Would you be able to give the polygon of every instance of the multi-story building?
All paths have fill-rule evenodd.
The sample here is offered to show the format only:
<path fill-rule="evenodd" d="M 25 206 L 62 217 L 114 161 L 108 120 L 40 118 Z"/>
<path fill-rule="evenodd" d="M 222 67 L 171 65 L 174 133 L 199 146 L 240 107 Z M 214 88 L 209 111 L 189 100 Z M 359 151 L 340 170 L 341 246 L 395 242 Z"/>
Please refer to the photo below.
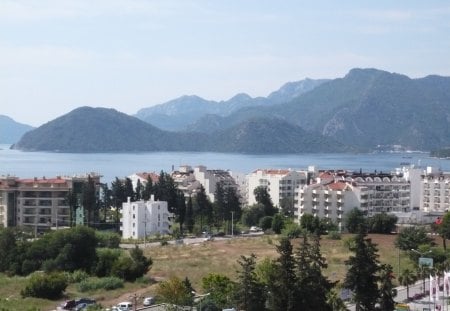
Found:
<path fill-rule="evenodd" d="M 173 214 L 169 213 L 167 203 L 166 201 L 155 201 L 153 194 L 149 201 L 142 201 L 131 202 L 130 199 L 122 204 L 122 217 L 121 221 L 122 225 L 121 227 L 123 239 L 137 239 L 144 238 L 150 235 L 158 233 L 161 234 L 171 234 L 171 219 L 173 218 Z"/>
<path fill-rule="evenodd" d="M 299 194 L 299 207 L 295 215 L 298 221 L 305 214 L 311 214 L 317 217 L 330 219 L 341 228 L 342 226 L 343 215 L 354 208 L 360 206 L 362 200 L 360 191 L 357 189 L 350 183 L 343 181 L 325 183 L 327 184 L 319 183 L 306 186 L 300 189 Z"/>
<path fill-rule="evenodd" d="M 397 175 L 389 173 L 358 173 L 353 173 L 347 176 L 346 180 L 355 184 L 361 190 L 361 197 L 365 201 L 361 201 L 361 205 L 357 207 L 365 211 L 369 216 L 378 213 L 384 212 L 388 213 L 393 212 L 408 212 L 411 210 L 410 187 L 410 183 L 401 175 Z"/>
<path fill-rule="evenodd" d="M 298 203 L 296 197 L 300 189 L 307 184 L 308 173 L 304 171 L 299 171 L 279 169 L 259 169 L 248 175 L 248 204 L 252 205 L 256 203 L 254 192 L 256 188 L 261 186 L 266 187 L 274 205 L 280 207 L 283 200 L 292 200 L 293 205 L 297 207 Z"/>
<path fill-rule="evenodd" d="M 100 176 L 95 174 L 70 177 L 42 178 L 22 179 L 15 177 L 4 177 L 0 178 L 0 220 L 2 225 L 6 227 L 12 227 L 17 226 L 31 229 L 36 233 L 48 230 L 52 227 L 64 226 L 68 226 L 70 221 L 70 208 L 67 201 L 69 191 L 73 191 L 77 198 L 77 206 L 82 208 L 81 192 L 84 184 L 90 177 L 97 186 L 100 181 Z"/>
<path fill-rule="evenodd" d="M 304 213 L 309 213 L 319 217 L 324 217 L 329 218 L 339 225 L 347 212 L 354 208 L 357 208 L 363 211 L 369 216 L 382 212 L 391 213 L 405 213 L 411 211 L 410 186 L 409 181 L 405 179 L 402 174 L 372 173 L 337 171 L 328 171 L 319 173 L 312 183 L 300 190 L 300 197 L 297 214 L 299 219 Z"/>
<path fill-rule="evenodd" d="M 437 169 L 428 168 L 422 176 L 422 180 L 421 199 L 420 207 L 421 211 L 428 213 L 445 213 L 450 211 L 450 173 L 444 173 Z"/>
<path fill-rule="evenodd" d="M 229 171 L 223 170 L 209 170 L 204 166 L 198 166 L 194 168 L 193 173 L 197 181 L 204 187 L 205 191 L 209 198 L 211 202 L 215 202 L 215 195 L 216 187 L 217 183 L 221 183 L 224 188 L 232 187 L 239 191 L 237 184 L 231 175 Z"/>

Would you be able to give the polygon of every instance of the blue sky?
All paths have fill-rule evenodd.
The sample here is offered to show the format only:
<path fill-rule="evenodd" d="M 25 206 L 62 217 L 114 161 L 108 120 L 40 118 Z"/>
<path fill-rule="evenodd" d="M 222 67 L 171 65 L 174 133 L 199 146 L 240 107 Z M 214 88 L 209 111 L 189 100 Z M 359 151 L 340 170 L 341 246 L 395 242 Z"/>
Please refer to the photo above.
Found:
<path fill-rule="evenodd" d="M 180 96 L 195 94 L 211 100 L 225 100 L 242 91 L 252 96 L 266 96 L 286 82 L 310 78 L 335 78 L 344 76 L 350 69 L 357 67 L 371 67 L 404 74 L 414 78 L 434 74 L 450 76 L 450 1 L 294 1 L 234 0 L 211 1 L 169 0 L 152 1 L 134 0 L 0 0 L 0 112 L 20 122 L 38 126 L 81 106 L 110 107 L 129 114 L 135 114 L 139 109 L 162 103 Z"/>

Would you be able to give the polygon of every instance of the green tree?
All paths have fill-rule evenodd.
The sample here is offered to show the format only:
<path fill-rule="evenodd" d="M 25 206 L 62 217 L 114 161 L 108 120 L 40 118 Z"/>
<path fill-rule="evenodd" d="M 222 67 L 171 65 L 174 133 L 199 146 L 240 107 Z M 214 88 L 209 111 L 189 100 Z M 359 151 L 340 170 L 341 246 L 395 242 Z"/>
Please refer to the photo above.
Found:
<path fill-rule="evenodd" d="M 86 223 L 84 223 L 88 226 L 91 226 L 93 221 L 94 215 L 96 212 L 97 202 L 96 189 L 94 181 L 89 174 L 87 182 L 86 181 L 83 185 L 82 194 L 82 202 L 86 215 Z"/>
<path fill-rule="evenodd" d="M 167 280 L 160 283 L 156 290 L 157 295 L 163 302 L 171 304 L 186 306 L 193 306 L 193 297 L 189 288 L 188 289 L 183 281 L 176 277 L 172 277 Z"/>
<path fill-rule="evenodd" d="M 218 182 L 216 185 L 214 196 L 213 211 L 213 220 L 214 224 L 217 228 L 221 227 L 225 220 L 226 207 L 226 203 L 225 190 L 222 182 Z"/>
<path fill-rule="evenodd" d="M 166 201 L 168 205 L 169 212 L 171 212 L 178 216 L 177 205 L 178 190 L 176 185 L 172 177 L 167 173 L 161 171 L 159 177 L 158 182 L 154 186 L 155 200 Z"/>
<path fill-rule="evenodd" d="M 294 217 L 295 207 L 293 197 L 285 197 L 281 199 L 280 204 L 281 213 L 285 216 L 290 217 Z"/>
<path fill-rule="evenodd" d="M 61 273 L 57 273 L 45 274 L 38 272 L 32 275 L 29 279 L 25 287 L 21 292 L 22 297 L 33 297 L 47 299 L 56 299 L 60 298 L 68 285 L 66 277 Z"/>
<path fill-rule="evenodd" d="M 284 311 L 297 310 L 299 306 L 295 304 L 297 277 L 295 273 L 295 261 L 293 253 L 293 247 L 288 238 L 282 238 L 279 245 L 275 246 L 279 255 L 276 261 L 276 265 L 277 271 L 270 283 L 269 289 L 271 297 L 270 300 L 272 310 L 279 311 Z"/>
<path fill-rule="evenodd" d="M 209 273 L 207 276 L 202 278 L 202 288 L 204 292 L 210 293 L 210 298 L 214 303 L 217 307 L 224 308 L 229 307 L 233 302 L 233 297 L 236 285 L 233 281 L 230 280 L 227 276 L 219 274 L 213 273 Z"/>
<path fill-rule="evenodd" d="M 273 217 L 272 222 L 272 226 L 271 226 L 274 233 L 279 234 L 280 234 L 282 229 L 283 229 L 284 225 L 284 220 L 282 215 L 280 214 L 275 214 Z"/>
<path fill-rule="evenodd" d="M 362 227 L 360 227 L 360 232 L 355 236 L 354 241 L 350 246 L 349 249 L 354 254 L 344 263 L 349 267 L 344 282 L 344 287 L 353 291 L 354 295 L 353 299 L 354 299 L 356 306 L 356 311 L 362 310 L 365 311 L 374 310 L 377 301 L 379 297 L 379 293 L 377 283 L 379 279 L 378 275 L 379 269 L 379 263 L 376 245 L 372 243 L 371 239 L 366 237 L 367 235 Z"/>
<path fill-rule="evenodd" d="M 443 217 L 440 223 L 436 225 L 438 226 L 437 231 L 441 237 L 442 238 L 443 246 L 444 250 L 446 250 L 446 239 L 449 239 L 450 237 L 450 214 L 448 211 Z"/>
<path fill-rule="evenodd" d="M 414 284 L 417 280 L 417 275 L 410 270 L 408 269 L 404 269 L 398 278 L 400 285 L 405 286 L 406 286 L 407 292 L 407 298 L 409 298 L 409 285 L 410 285 Z"/>
<path fill-rule="evenodd" d="M 136 200 L 136 196 L 135 192 L 133 188 L 132 182 L 130 178 L 126 177 L 125 180 L 124 185 L 124 189 L 126 201 L 129 197 L 131 201 L 135 201 Z"/>
<path fill-rule="evenodd" d="M 268 191 L 267 187 L 263 186 L 259 186 L 254 189 L 254 194 L 256 202 L 260 204 L 264 207 L 264 216 L 273 216 L 277 211 L 277 210 L 274 206 L 272 200 Z"/>
<path fill-rule="evenodd" d="M 384 264 L 380 266 L 380 286 L 379 290 L 380 294 L 379 303 L 379 311 L 391 311 L 395 310 L 395 303 L 394 299 L 397 293 L 392 280 L 394 278 L 393 273 L 392 266 Z"/>
<path fill-rule="evenodd" d="M 264 206 L 261 204 L 255 204 L 244 209 L 241 220 L 243 224 L 249 227 L 252 226 L 258 225 L 260 220 L 261 219 L 266 216 L 264 212 Z"/>
<path fill-rule="evenodd" d="M 425 244 L 430 244 L 432 240 L 427 234 L 427 233 L 423 227 L 413 226 L 415 227 L 407 227 L 401 230 L 397 236 L 395 242 L 395 246 L 401 250 L 406 251 L 413 249 L 418 249 L 420 245 Z"/>
<path fill-rule="evenodd" d="M 272 224 L 273 218 L 272 216 L 265 216 L 261 218 L 259 222 L 259 227 L 264 231 L 265 231 L 272 228 Z"/>
<path fill-rule="evenodd" d="M 194 226 L 195 220 L 194 222 L 193 205 L 192 198 L 190 195 L 189 197 L 186 209 L 185 221 L 187 230 L 191 233 L 192 233 Z"/>
<path fill-rule="evenodd" d="M 196 199 L 197 212 L 196 212 L 200 217 L 200 230 L 203 231 L 204 224 L 204 220 L 209 226 L 210 224 L 209 220 L 213 219 L 212 218 L 212 209 L 210 210 L 211 205 L 208 198 L 206 194 L 205 188 L 201 185 L 199 191 L 197 192 Z"/>
<path fill-rule="evenodd" d="M 184 230 L 183 226 L 185 222 L 186 218 L 186 202 L 184 194 L 182 191 L 179 191 L 178 193 L 177 200 L 178 220 L 180 227 L 180 232 L 182 235 Z"/>
<path fill-rule="evenodd" d="M 153 182 L 150 175 L 148 176 L 142 191 L 142 199 L 146 201 L 150 200 L 151 195 L 154 194 Z"/>
<path fill-rule="evenodd" d="M 355 208 L 350 211 L 349 212 L 345 218 L 345 226 L 348 232 L 351 233 L 356 233 L 361 231 L 361 227 L 365 228 L 366 224 L 366 220 L 364 214 L 365 213 L 357 208 Z"/>
<path fill-rule="evenodd" d="M 305 310 L 332 310 L 327 299 L 333 286 L 333 284 L 323 275 L 322 270 L 327 268 L 327 264 L 325 258 L 321 255 L 320 248 L 320 235 L 312 235 L 312 243 L 309 242 L 308 236 L 304 234 L 302 242 L 296 253 L 297 281 L 296 287 L 298 291 L 296 294 L 297 302 L 297 306 Z"/>
<path fill-rule="evenodd" d="M 116 230 L 119 231 L 120 225 L 119 221 L 120 219 L 120 211 L 122 208 L 122 203 L 127 201 L 124 184 L 117 176 L 113 182 L 112 181 L 111 188 L 112 199 L 113 207 L 114 205 L 116 211 L 115 216 Z"/>
<path fill-rule="evenodd" d="M 389 234 L 394 231 L 395 231 L 398 218 L 394 215 L 387 215 L 389 214 L 382 212 L 384 213 L 379 213 L 367 219 L 368 228 L 369 232 L 374 233 L 385 234 Z"/>
<path fill-rule="evenodd" d="M 75 221 L 75 212 L 78 204 L 77 196 L 73 189 L 70 189 L 67 194 L 66 199 L 67 204 L 69 207 L 69 226 L 71 227 L 74 225 Z"/>
<path fill-rule="evenodd" d="M 263 284 L 259 282 L 256 276 L 255 269 L 256 261 L 256 257 L 253 253 L 252 255 L 248 257 L 242 256 L 238 262 L 240 266 L 240 270 L 237 271 L 238 275 L 237 277 L 238 279 L 236 293 L 236 297 L 238 308 L 248 311 L 258 311 L 265 310 L 266 295 L 264 289 Z"/>
<path fill-rule="evenodd" d="M 137 181 L 137 182 L 135 190 L 135 199 L 136 201 L 140 201 L 142 197 L 143 188 L 141 182 L 139 178 Z"/>

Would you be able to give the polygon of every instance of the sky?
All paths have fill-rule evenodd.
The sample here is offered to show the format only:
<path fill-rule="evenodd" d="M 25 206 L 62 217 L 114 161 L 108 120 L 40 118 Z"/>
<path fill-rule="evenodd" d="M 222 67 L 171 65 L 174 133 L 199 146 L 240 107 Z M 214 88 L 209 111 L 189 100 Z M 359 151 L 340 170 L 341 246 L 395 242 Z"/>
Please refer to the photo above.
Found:
<path fill-rule="evenodd" d="M 108 107 L 129 114 L 135 114 L 139 109 L 163 103 L 184 95 L 197 95 L 210 100 L 226 100 L 238 93 L 246 93 L 253 97 L 266 96 L 288 82 L 311 78 L 341 78 L 352 68 L 376 68 L 417 78 L 433 74 L 450 76 L 450 2 L 429 0 L 379 1 L 346 0 L 342 1 L 260 0 L 68 0 L 0 0 L 0 113 L 22 123 L 39 126 L 81 106 Z"/>

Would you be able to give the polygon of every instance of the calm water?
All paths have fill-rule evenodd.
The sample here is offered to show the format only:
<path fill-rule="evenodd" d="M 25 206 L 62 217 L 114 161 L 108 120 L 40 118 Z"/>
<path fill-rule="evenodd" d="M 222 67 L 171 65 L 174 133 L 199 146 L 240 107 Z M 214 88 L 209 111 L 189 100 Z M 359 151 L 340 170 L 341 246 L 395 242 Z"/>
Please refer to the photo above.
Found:
<path fill-rule="evenodd" d="M 401 162 L 408 162 L 415 165 L 440 167 L 445 171 L 450 171 L 450 161 L 430 158 L 426 153 L 410 153 L 406 154 L 396 153 L 352 154 L 310 154 L 294 155 L 290 154 L 282 155 L 253 155 L 214 153 L 177 152 L 133 153 L 105 153 L 83 154 L 35 152 L 23 152 L 15 150 L 9 150 L 9 145 L 0 145 L 0 175 L 13 175 L 23 178 L 40 177 L 68 176 L 90 172 L 96 172 L 104 176 L 103 181 L 109 182 L 116 177 L 124 177 L 136 172 L 159 172 L 163 170 L 170 173 L 173 165 L 176 169 L 181 165 L 187 164 L 192 166 L 205 165 L 209 169 L 226 169 L 238 172 L 247 173 L 259 168 L 279 168 L 306 169 L 310 164 L 322 169 L 339 169 L 371 171 L 390 171 L 400 166 Z"/>

